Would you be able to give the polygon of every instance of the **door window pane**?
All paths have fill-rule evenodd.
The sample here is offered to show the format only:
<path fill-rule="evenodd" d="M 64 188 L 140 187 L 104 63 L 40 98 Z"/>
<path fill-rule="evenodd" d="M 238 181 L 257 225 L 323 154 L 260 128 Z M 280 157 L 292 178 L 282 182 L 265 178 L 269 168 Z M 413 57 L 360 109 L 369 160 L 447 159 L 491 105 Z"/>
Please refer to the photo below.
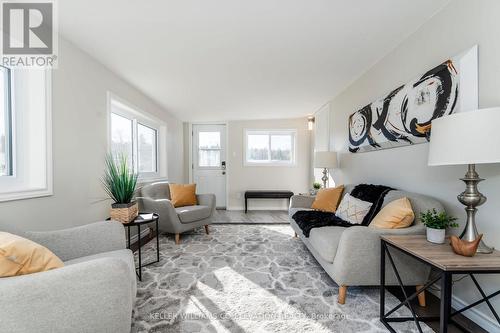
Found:
<path fill-rule="evenodd" d="M 10 102 L 9 98 L 10 94 L 10 87 L 9 72 L 10 70 L 4 67 L 0 66 L 0 176 L 12 175 L 11 164 L 12 152 L 10 140 L 12 127 L 11 118 Z"/>
<path fill-rule="evenodd" d="M 199 132 L 199 148 L 202 149 L 220 149 L 221 147 L 220 140 L 221 142 L 220 133 L 221 132 Z"/>
<path fill-rule="evenodd" d="M 147 126 L 141 125 L 143 124 L 138 124 L 137 130 L 138 138 L 138 166 L 139 172 L 157 172 L 157 131 Z"/>
<path fill-rule="evenodd" d="M 133 133 L 133 121 L 121 116 L 111 112 L 111 148 L 112 152 L 115 157 L 121 154 L 125 155 L 127 157 L 130 168 L 133 166 L 132 160 L 133 152 L 133 145 L 132 141 Z"/>
<path fill-rule="evenodd" d="M 199 150 L 198 165 L 200 167 L 218 167 L 221 165 L 220 156 L 220 150 L 206 150 L 201 149 Z"/>
<path fill-rule="evenodd" d="M 269 160 L 269 136 L 264 134 L 265 135 L 257 134 L 250 134 L 247 138 L 247 160 L 256 162 L 261 161 L 265 161 Z"/>
<path fill-rule="evenodd" d="M 292 142 L 293 138 L 292 135 L 271 135 L 271 160 L 276 161 L 292 161 Z"/>

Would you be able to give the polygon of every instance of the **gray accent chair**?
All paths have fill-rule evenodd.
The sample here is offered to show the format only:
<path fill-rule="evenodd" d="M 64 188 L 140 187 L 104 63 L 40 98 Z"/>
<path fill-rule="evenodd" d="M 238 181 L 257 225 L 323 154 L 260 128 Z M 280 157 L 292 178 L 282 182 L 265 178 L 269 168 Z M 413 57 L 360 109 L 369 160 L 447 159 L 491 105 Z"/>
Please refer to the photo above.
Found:
<path fill-rule="evenodd" d="M 122 223 L 111 221 L 94 223 L 74 228 L 49 232 L 19 232 L 4 230 L 32 240 L 48 248 L 64 262 L 64 267 L 43 272 L 0 279 L 0 331 L 13 333 L 18 332 L 54 333 L 61 332 L 131 332 L 131 317 L 136 295 L 136 274 L 133 253 L 126 248 L 125 232 Z"/>
<path fill-rule="evenodd" d="M 192 230 L 199 227 L 204 226 L 207 234 L 209 234 L 208 225 L 212 223 L 212 217 L 216 207 L 216 198 L 214 194 L 196 194 L 198 205 L 192 206 L 188 206 L 175 208 L 171 202 L 171 196 L 168 182 L 159 182 L 147 185 L 139 189 L 137 199 L 140 211 L 159 213 L 159 232 L 165 232 L 175 234 L 175 243 L 180 244 L 180 234 L 186 231 Z"/>
<path fill-rule="evenodd" d="M 380 236 L 384 234 L 414 235 L 419 234 L 425 235 L 425 227 L 420 220 L 420 213 L 434 208 L 438 211 L 444 211 L 443 206 L 437 200 L 423 195 L 397 190 L 393 190 L 386 195 L 382 207 L 394 200 L 405 197 L 410 200 L 415 216 L 415 220 L 412 226 L 402 229 L 379 229 L 371 227 L 358 226 L 348 227 L 331 226 L 311 229 L 309 238 L 306 238 L 292 217 L 297 211 L 310 209 L 315 197 L 295 195 L 291 199 L 289 214 L 290 223 L 296 234 L 304 243 L 315 258 L 329 275 L 339 286 L 338 302 L 344 305 L 348 286 L 375 286 L 380 285 L 380 259 L 381 247 Z M 431 267 L 397 251 L 390 251 L 403 281 L 405 285 L 421 287 L 427 282 Z M 399 285 L 391 266 L 387 264 L 386 275 L 386 285 Z M 355 185 L 346 185 L 343 195 L 352 191 Z M 419 297 L 419 304 L 425 306 L 425 294 L 421 293 Z"/>

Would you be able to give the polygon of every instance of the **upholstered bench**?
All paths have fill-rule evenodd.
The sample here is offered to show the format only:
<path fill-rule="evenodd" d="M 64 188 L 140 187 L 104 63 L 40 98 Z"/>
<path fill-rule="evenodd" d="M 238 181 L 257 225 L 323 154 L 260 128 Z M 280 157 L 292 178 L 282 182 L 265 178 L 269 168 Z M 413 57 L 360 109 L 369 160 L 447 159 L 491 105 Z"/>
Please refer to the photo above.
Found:
<path fill-rule="evenodd" d="M 290 198 L 295 194 L 291 191 L 283 190 L 247 190 L 249 191 L 245 191 L 245 213 L 247 213 L 248 207 L 248 199 L 286 199 L 290 200 Z"/>

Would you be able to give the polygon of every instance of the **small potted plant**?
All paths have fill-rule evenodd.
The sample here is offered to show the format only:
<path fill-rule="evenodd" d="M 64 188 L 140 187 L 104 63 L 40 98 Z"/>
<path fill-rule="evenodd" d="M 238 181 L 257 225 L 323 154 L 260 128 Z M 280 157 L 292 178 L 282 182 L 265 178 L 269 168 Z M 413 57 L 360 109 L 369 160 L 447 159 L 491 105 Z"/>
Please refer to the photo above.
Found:
<path fill-rule="evenodd" d="M 125 155 L 121 154 L 115 157 L 110 154 L 106 156 L 105 165 L 105 173 L 102 179 L 102 183 L 105 190 L 110 197 L 114 202 L 111 206 L 110 215 L 111 219 L 119 221 L 123 223 L 128 223 L 138 216 L 138 205 L 136 201 L 133 201 L 135 189 L 136 189 L 138 175 L 132 172 L 128 165 L 127 159 Z"/>
<path fill-rule="evenodd" d="M 313 188 L 314 189 L 310 190 L 310 194 L 312 195 L 316 195 L 317 193 L 321 188 L 321 184 L 318 182 L 314 182 L 313 184 Z"/>
<path fill-rule="evenodd" d="M 439 213 L 434 209 L 420 214 L 421 222 L 427 227 L 426 232 L 428 241 L 433 243 L 442 244 L 445 240 L 445 236 L 446 228 L 451 227 L 458 227 L 458 224 L 454 222 L 456 218 L 449 215 L 443 211 Z"/>

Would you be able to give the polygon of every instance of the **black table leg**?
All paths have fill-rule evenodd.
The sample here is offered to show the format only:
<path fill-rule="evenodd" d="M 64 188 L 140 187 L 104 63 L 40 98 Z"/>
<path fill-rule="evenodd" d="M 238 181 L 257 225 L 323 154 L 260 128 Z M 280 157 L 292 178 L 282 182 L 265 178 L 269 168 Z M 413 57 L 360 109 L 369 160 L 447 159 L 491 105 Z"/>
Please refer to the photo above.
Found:
<path fill-rule="evenodd" d="M 245 215 L 247 212 L 247 204 L 248 206 L 247 201 L 247 197 L 245 197 Z"/>
<path fill-rule="evenodd" d="M 128 247 L 126 248 L 131 249 L 131 241 L 130 228 L 127 228 L 128 245 Z"/>
<path fill-rule="evenodd" d="M 156 243 L 157 247 L 157 261 L 158 263 L 160 259 L 159 242 L 159 227 L 158 218 L 156 221 L 156 235 L 157 245 Z"/>
<path fill-rule="evenodd" d="M 381 240 L 381 256 L 380 263 L 381 261 L 380 268 L 380 319 L 383 323 L 384 322 L 385 314 L 385 263 L 385 245 L 386 247 L 384 240 Z"/>
<path fill-rule="evenodd" d="M 138 229 L 138 250 L 139 272 L 138 271 L 139 280 L 142 281 L 142 264 L 141 259 L 142 261 L 141 254 L 141 237 L 140 224 L 137 225 Z"/>
<path fill-rule="evenodd" d="M 452 286 L 452 274 L 448 272 L 443 271 L 441 275 L 441 289 L 440 312 L 440 333 L 447 333 L 448 329 L 448 325 L 450 320 L 451 308 Z"/>

